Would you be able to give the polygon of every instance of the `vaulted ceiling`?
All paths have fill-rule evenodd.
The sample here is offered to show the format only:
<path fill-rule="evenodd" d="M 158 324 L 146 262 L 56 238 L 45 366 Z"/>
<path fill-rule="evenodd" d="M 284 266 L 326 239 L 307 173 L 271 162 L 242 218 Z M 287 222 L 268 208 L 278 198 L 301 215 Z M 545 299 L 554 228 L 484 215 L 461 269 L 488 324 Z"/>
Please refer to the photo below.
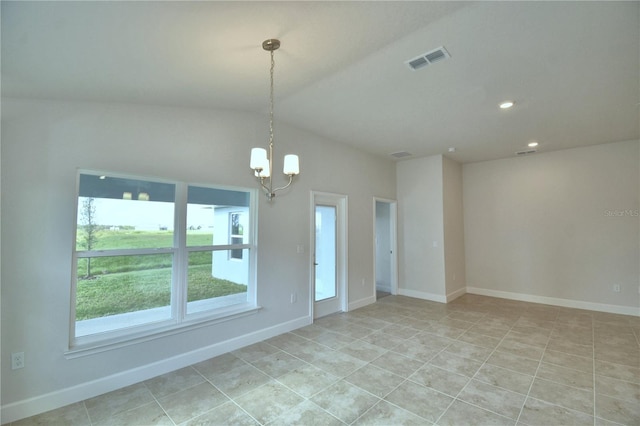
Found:
<path fill-rule="evenodd" d="M 640 77 L 640 2 L 436 2 L 402 1 L 333 2 L 323 1 L 279 2 L 158 1 L 154 2 L 1 2 L 2 96 L 203 107 L 265 112 L 268 106 L 269 56 L 260 45 L 266 38 L 279 38 L 283 45 L 276 53 L 276 122 L 281 121 L 389 159 L 392 152 L 407 151 L 415 157 L 443 153 L 462 163 L 514 156 L 535 139 L 539 152 L 640 138 L 639 127 Z M 443 45 L 451 57 L 413 72 L 404 62 Z M 508 98 L 517 104 L 507 111 L 497 105 Z"/>

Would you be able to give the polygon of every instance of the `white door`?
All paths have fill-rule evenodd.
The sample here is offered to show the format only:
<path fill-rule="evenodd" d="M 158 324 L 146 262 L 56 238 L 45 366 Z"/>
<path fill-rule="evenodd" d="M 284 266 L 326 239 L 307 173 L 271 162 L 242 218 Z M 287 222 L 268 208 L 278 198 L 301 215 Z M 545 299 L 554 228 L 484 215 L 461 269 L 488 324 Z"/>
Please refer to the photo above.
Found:
<path fill-rule="evenodd" d="M 312 280 L 312 294 L 314 295 L 313 316 L 317 318 L 341 311 L 346 311 L 346 224 L 346 196 L 313 192 L 312 197 L 312 244 L 313 249 L 312 258 L 313 267 Z"/>
<path fill-rule="evenodd" d="M 374 227 L 375 245 L 375 274 L 376 290 L 393 294 L 397 294 L 397 270 L 396 237 L 396 201 L 380 199 L 374 199 L 375 219 Z"/>

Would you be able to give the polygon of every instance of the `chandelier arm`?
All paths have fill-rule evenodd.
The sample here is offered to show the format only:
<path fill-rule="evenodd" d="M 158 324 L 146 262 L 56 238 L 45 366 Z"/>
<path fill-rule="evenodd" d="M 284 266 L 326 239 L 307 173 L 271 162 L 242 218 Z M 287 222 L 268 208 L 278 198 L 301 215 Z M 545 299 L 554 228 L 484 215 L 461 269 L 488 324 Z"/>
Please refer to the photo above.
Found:
<path fill-rule="evenodd" d="M 264 184 L 264 179 L 266 178 L 259 178 L 260 180 L 260 184 L 263 189 L 265 192 L 266 193 L 272 193 L 273 191 L 268 187 Z"/>
<path fill-rule="evenodd" d="M 273 192 L 274 194 L 277 190 L 278 191 L 288 188 L 292 183 L 294 175 L 288 175 L 289 177 L 289 181 L 285 186 L 274 189 Z"/>

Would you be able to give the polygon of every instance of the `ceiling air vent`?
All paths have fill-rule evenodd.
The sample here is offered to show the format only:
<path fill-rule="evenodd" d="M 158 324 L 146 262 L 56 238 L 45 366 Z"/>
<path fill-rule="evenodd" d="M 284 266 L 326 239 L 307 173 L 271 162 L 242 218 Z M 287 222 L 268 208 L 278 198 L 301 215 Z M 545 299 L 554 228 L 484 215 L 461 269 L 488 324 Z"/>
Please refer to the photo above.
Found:
<path fill-rule="evenodd" d="M 417 70 L 431 64 L 445 59 L 450 58 L 448 51 L 442 46 L 435 49 L 420 55 L 405 62 L 411 70 Z"/>
<path fill-rule="evenodd" d="M 407 157 L 413 155 L 408 152 L 404 151 L 398 151 L 400 152 L 391 153 L 390 155 L 396 158 L 400 158 Z"/>
<path fill-rule="evenodd" d="M 517 152 L 516 153 L 517 156 L 521 156 L 535 153 L 538 152 L 534 149 L 530 150 L 526 150 Z"/>

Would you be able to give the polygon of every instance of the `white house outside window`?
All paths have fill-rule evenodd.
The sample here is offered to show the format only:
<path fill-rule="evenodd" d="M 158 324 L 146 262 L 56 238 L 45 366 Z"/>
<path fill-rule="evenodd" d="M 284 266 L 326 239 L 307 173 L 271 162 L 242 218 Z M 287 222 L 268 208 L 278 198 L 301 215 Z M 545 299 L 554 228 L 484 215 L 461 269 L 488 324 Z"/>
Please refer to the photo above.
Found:
<path fill-rule="evenodd" d="M 150 333 L 212 319 L 255 308 L 255 236 L 254 190 L 222 188 L 90 172 L 80 172 L 78 184 L 76 242 L 74 254 L 74 271 L 72 329 L 72 345 L 104 338 Z"/>
<path fill-rule="evenodd" d="M 235 245 L 236 244 L 243 244 L 243 235 L 244 225 L 242 222 L 243 217 L 242 213 L 236 212 L 229 214 L 229 224 L 230 232 L 229 230 L 230 239 L 229 244 Z M 243 251 L 240 249 L 235 249 L 230 251 L 230 259 L 242 260 L 243 256 Z"/>

